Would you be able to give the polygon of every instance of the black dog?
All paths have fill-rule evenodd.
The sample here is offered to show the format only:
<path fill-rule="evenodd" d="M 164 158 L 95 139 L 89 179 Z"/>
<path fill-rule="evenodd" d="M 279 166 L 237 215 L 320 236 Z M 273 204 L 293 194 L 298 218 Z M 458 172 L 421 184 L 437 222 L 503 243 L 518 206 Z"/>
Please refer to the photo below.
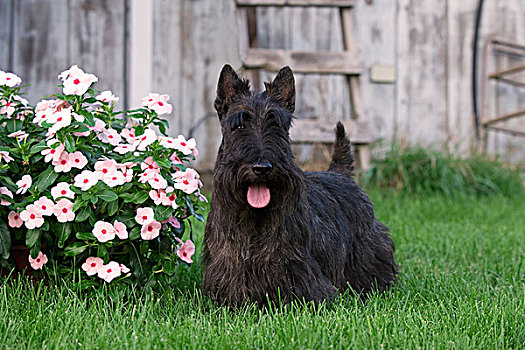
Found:
<path fill-rule="evenodd" d="M 293 299 L 320 302 L 349 287 L 363 295 L 374 288 L 383 291 L 395 283 L 397 267 L 393 259 L 394 245 L 385 226 L 376 220 L 370 199 L 352 180 L 353 160 L 351 145 L 340 122 L 337 126 L 333 159 L 327 172 L 304 173 L 294 164 L 289 133 L 295 107 L 295 84 L 293 74 L 289 67 L 282 68 L 272 83 L 265 83 L 266 90 L 262 92 L 250 91 L 249 82 L 239 78 L 231 66 L 225 64 L 220 75 L 215 104 L 222 128 L 223 138 L 218 154 L 214 174 L 214 188 L 205 235 L 204 262 L 205 266 L 204 289 L 214 300 L 231 305 L 252 301 L 265 304 L 267 300 L 288 302 Z"/>

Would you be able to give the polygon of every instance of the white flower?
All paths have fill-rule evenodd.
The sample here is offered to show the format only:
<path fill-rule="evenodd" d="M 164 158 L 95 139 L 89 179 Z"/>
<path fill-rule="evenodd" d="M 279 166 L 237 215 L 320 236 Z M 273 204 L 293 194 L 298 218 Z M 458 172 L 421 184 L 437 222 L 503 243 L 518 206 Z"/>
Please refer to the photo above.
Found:
<path fill-rule="evenodd" d="M 114 146 L 118 145 L 119 144 L 121 140 L 121 136 L 120 135 L 115 129 L 110 128 L 108 129 L 104 129 L 97 137 L 103 142 L 108 143 Z"/>
<path fill-rule="evenodd" d="M 20 217 L 24 222 L 26 228 L 31 229 L 37 228 L 42 226 L 44 222 L 42 215 L 39 210 L 35 205 L 32 204 L 27 206 L 25 210 L 20 213 Z"/>
<path fill-rule="evenodd" d="M 13 160 L 13 159 L 8 151 L 0 151 L 0 160 L 4 160 L 7 164 L 8 163 Z"/>
<path fill-rule="evenodd" d="M 130 152 L 134 152 L 136 149 L 134 145 L 132 144 L 118 144 L 117 147 L 114 148 L 114 151 L 120 154 L 124 154 Z"/>
<path fill-rule="evenodd" d="M 113 225 L 107 222 L 101 221 L 97 221 L 94 226 L 92 232 L 99 242 L 106 242 L 115 238 L 116 232 L 116 231 Z"/>
<path fill-rule="evenodd" d="M 16 75 L 12 73 L 7 73 L 3 71 L 0 71 L 0 85 L 4 85 L 9 87 L 13 87 L 20 84 L 21 82 L 21 78 Z"/>
<path fill-rule="evenodd" d="M 153 143 L 157 140 L 157 136 L 154 130 L 148 128 L 148 129 L 145 130 L 143 135 L 136 136 L 137 140 L 134 144 L 135 145 L 137 150 L 141 151 L 145 151 L 146 147 Z"/>
<path fill-rule="evenodd" d="M 51 189 L 51 194 L 53 198 L 55 200 L 60 197 L 66 197 L 72 199 L 74 199 L 75 194 L 72 190 L 71 192 L 70 185 L 65 182 L 61 182 Z"/>
<path fill-rule="evenodd" d="M 18 186 L 18 190 L 15 192 L 18 194 L 23 194 L 31 187 L 32 183 L 32 179 L 30 175 L 25 175 L 20 179 L 22 180 L 17 181 L 16 184 Z"/>
<path fill-rule="evenodd" d="M 96 96 L 96 99 L 103 102 L 107 102 L 111 104 L 112 102 L 116 102 L 115 103 L 119 101 L 119 98 L 114 95 L 113 94 L 110 90 L 107 90 L 100 93 L 100 94 Z"/>
<path fill-rule="evenodd" d="M 100 177 L 99 173 L 90 171 L 88 170 L 84 170 L 79 174 L 75 176 L 74 181 L 75 179 L 74 186 L 79 188 L 83 191 L 87 191 L 99 181 Z"/>
<path fill-rule="evenodd" d="M 174 174 L 173 179 L 175 181 L 174 188 L 179 189 L 188 194 L 195 192 L 202 184 L 199 179 L 199 174 L 193 169 L 189 168 L 184 171 L 178 171 Z"/>
<path fill-rule="evenodd" d="M 53 161 L 52 164 L 54 167 L 54 171 L 57 172 L 68 172 L 72 169 L 72 164 L 69 158 L 69 154 L 65 151 L 63 151 L 60 156 L 60 157 L 57 161 Z"/>
<path fill-rule="evenodd" d="M 88 257 L 83 265 L 82 263 L 82 268 L 86 273 L 89 277 L 90 276 L 97 274 L 99 270 L 103 265 L 103 261 L 101 258 L 97 257 L 89 257 L 89 259 Z"/>
<path fill-rule="evenodd" d="M 64 94 L 69 95 L 83 95 L 89 88 L 93 83 L 98 81 L 98 79 L 95 75 L 86 73 L 75 65 L 68 70 L 63 72 L 58 77 L 63 80 L 64 89 L 63 90 Z"/>
<path fill-rule="evenodd" d="M 183 135 L 179 135 L 175 140 L 175 144 L 174 148 L 178 150 L 184 154 L 184 155 L 188 155 L 192 153 L 196 146 L 196 141 L 192 138 L 188 140 L 185 139 Z"/>
<path fill-rule="evenodd" d="M 55 205 L 53 201 L 44 196 L 43 196 L 38 199 L 40 200 L 35 201 L 34 204 L 38 209 L 41 215 L 45 216 L 49 216 L 53 214 L 54 205 Z"/>
<path fill-rule="evenodd" d="M 98 269 L 98 277 L 99 277 L 109 283 L 110 282 L 115 278 L 121 275 L 121 269 L 120 265 L 116 262 L 112 261 L 107 264 L 108 265 L 104 265 Z"/>

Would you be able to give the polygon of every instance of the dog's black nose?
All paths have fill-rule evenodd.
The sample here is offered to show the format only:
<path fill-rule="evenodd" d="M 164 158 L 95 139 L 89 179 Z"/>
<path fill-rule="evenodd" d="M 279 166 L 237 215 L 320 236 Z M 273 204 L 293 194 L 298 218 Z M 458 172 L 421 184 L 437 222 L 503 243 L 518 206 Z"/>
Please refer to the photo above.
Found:
<path fill-rule="evenodd" d="M 268 175 L 272 172 L 273 168 L 270 162 L 269 162 L 265 160 L 260 160 L 258 161 L 252 165 L 252 169 L 255 174 L 259 176 L 263 176 Z"/>

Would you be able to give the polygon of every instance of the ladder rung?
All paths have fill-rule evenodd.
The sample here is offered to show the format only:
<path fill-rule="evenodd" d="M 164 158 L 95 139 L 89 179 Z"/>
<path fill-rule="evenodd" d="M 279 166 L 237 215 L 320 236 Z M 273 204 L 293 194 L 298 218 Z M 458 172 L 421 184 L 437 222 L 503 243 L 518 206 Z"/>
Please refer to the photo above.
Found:
<path fill-rule="evenodd" d="M 281 7 L 283 6 L 296 7 L 354 7 L 355 0 L 237 0 L 237 6 L 272 6 Z"/>
<path fill-rule="evenodd" d="M 306 52 L 286 50 L 249 48 L 243 60 L 243 64 L 245 68 L 258 69 L 264 69 L 270 71 L 277 71 L 284 66 L 290 66 L 296 73 L 327 74 L 360 75 L 363 71 L 361 59 L 354 54 L 348 51 L 338 52 L 320 51 L 316 52 Z"/>

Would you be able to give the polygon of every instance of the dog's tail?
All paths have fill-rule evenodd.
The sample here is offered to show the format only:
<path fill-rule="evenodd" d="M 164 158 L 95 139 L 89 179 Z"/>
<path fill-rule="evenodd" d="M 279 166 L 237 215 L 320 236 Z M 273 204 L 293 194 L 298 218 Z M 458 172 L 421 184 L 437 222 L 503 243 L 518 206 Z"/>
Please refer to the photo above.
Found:
<path fill-rule="evenodd" d="M 334 150 L 331 163 L 328 170 L 345 174 L 353 178 L 354 170 L 354 156 L 352 146 L 349 139 L 346 134 L 345 129 L 342 123 L 338 122 L 335 130 L 336 136 L 334 146 Z"/>

